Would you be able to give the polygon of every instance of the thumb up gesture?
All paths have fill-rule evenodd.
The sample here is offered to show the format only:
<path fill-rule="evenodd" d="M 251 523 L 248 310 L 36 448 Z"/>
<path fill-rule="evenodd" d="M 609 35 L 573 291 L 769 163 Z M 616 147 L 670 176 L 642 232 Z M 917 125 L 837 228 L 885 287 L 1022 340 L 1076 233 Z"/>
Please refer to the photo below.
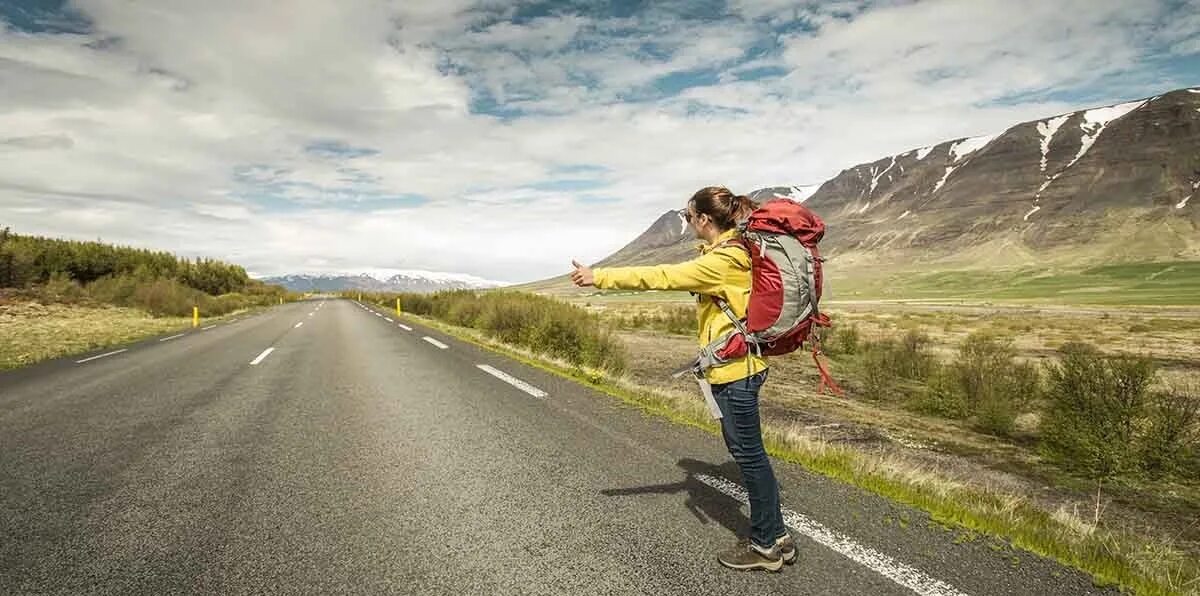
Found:
<path fill-rule="evenodd" d="M 571 274 L 571 279 L 574 284 L 579 287 L 594 286 L 594 278 L 592 269 L 583 265 L 572 259 L 572 264 L 575 269 Z"/>

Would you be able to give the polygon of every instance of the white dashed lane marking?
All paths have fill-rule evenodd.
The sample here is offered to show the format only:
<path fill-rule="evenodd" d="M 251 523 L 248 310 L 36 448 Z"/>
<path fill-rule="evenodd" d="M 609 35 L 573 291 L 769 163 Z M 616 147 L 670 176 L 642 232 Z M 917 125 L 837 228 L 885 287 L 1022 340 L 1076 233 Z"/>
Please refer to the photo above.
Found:
<path fill-rule="evenodd" d="M 515 387 L 528 394 L 538 398 L 543 398 L 547 397 L 547 393 L 519 379 L 488 365 L 480 364 L 476 367 L 487 373 Z"/>
<path fill-rule="evenodd" d="M 122 353 L 127 351 L 127 348 L 118 350 L 75 361 L 80 364 L 99 359 L 111 356 Z"/>
<path fill-rule="evenodd" d="M 816 542 L 876 572 L 921 596 L 967 596 L 949 584 L 929 576 L 917 569 L 894 559 L 887 555 L 856 543 L 849 538 L 831 530 L 812 519 L 793 511 L 784 509 L 783 514 L 786 525 L 793 530 L 810 538 Z M 747 505 L 748 497 L 744 488 L 728 480 L 697 473 L 694 477 L 709 486 Z"/>
<path fill-rule="evenodd" d="M 250 365 L 257 365 L 267 358 L 274 350 L 274 347 L 269 347 L 261 353 L 253 360 L 250 363 Z"/>

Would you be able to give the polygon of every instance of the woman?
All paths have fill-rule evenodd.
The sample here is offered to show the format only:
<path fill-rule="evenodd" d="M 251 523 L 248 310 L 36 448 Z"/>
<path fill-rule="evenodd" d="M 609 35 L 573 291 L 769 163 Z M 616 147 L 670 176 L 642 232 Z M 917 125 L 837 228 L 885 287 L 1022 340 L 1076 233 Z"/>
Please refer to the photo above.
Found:
<path fill-rule="evenodd" d="M 747 217 L 757 206 L 745 196 L 736 196 L 724 187 L 706 187 L 695 193 L 688 203 L 686 219 L 698 239 L 705 241 L 700 256 L 684 263 L 649 266 L 591 269 L 574 262 L 573 282 L 578 286 L 593 286 L 604 289 L 649 290 L 680 290 L 696 293 L 701 348 L 733 329 L 733 324 L 713 299 L 725 300 L 737 317 L 745 317 L 751 283 L 749 254 L 740 245 L 730 242 L 738 237 L 737 223 Z M 721 413 L 722 434 L 731 455 L 738 465 L 749 493 L 751 525 L 750 539 L 717 556 L 721 564 L 739 570 L 761 569 L 778 571 L 784 563 L 793 563 L 798 555 L 782 518 L 778 485 L 763 444 L 758 403 L 759 392 L 767 376 L 767 360 L 752 353 L 707 370 L 706 375 Z"/>

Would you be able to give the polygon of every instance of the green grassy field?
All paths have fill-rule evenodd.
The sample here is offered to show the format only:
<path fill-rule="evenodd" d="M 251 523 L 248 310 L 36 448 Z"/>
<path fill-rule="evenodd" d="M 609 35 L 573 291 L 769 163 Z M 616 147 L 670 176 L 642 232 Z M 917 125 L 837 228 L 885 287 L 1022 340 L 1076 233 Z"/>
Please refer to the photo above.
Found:
<path fill-rule="evenodd" d="M 985 302 L 1039 304 L 1071 306 L 1200 306 L 1200 261 L 1147 262 L 1106 265 L 1087 268 L 1072 267 L 1030 266 L 998 269 L 962 268 L 931 270 L 926 267 L 907 270 L 901 268 L 857 267 L 847 271 L 839 269 L 836 260 L 826 266 L 825 300 L 830 301 L 889 300 Z M 565 280 L 557 279 L 519 286 L 521 290 L 557 296 L 575 302 L 691 302 L 691 297 L 685 292 L 636 292 L 572 288 Z"/>
<path fill-rule="evenodd" d="M 1179 261 L 1109 265 L 1073 271 L 1063 271 L 1029 268 L 1010 270 L 958 270 L 891 274 L 886 276 L 842 277 L 833 274 L 827 285 L 827 297 L 833 299 L 931 299 L 1043 303 L 1051 304 L 1124 306 L 1135 305 L 1160 306 L 1174 305 L 1187 306 L 1200 305 L 1200 261 Z"/>

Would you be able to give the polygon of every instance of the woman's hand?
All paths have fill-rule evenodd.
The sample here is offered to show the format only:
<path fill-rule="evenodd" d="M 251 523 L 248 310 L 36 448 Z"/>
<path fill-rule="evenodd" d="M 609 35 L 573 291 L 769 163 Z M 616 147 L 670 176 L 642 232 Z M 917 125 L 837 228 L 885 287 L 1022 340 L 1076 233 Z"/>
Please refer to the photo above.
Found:
<path fill-rule="evenodd" d="M 575 267 L 575 271 L 571 273 L 571 279 L 574 284 L 579 287 L 594 286 L 594 277 L 592 269 L 581 264 L 573 260 L 571 264 Z"/>

